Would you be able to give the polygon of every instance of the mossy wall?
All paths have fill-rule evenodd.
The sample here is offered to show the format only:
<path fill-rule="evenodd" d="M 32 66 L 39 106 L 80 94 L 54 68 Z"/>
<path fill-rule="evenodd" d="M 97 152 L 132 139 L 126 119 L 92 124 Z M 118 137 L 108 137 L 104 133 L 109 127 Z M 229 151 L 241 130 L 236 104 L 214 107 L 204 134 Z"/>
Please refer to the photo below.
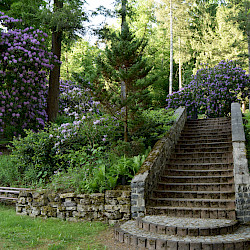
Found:
<path fill-rule="evenodd" d="M 130 202 L 131 194 L 130 190 L 109 190 L 104 193 L 85 194 L 65 193 L 57 193 L 46 190 L 38 191 L 21 191 L 16 206 L 16 213 L 20 215 L 27 215 L 33 217 L 45 217 L 43 218 L 53 217 L 71 221 L 79 221 L 84 220 L 93 221 L 91 220 L 100 221 L 104 221 L 110 224 L 114 224 L 121 221 L 129 220 L 131 216 L 130 208 L 131 204 Z"/>

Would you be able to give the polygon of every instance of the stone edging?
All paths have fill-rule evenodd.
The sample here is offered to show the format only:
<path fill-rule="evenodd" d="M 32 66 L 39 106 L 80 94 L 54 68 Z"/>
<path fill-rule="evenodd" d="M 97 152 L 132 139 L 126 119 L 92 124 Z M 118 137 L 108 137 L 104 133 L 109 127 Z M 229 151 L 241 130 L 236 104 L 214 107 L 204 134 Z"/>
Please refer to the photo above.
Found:
<path fill-rule="evenodd" d="M 215 239 L 211 241 L 205 240 L 204 238 L 208 236 L 203 237 L 203 239 L 203 240 L 199 240 L 199 237 L 188 236 L 180 237 L 177 239 L 172 238 L 172 236 L 167 236 L 168 240 L 163 238 L 158 234 L 153 233 L 154 236 L 150 236 L 146 234 L 137 235 L 136 233 L 132 232 L 130 233 L 123 229 L 117 225 L 115 228 L 115 240 L 122 242 L 131 246 L 135 249 L 151 249 L 162 250 L 169 249 L 174 250 L 195 249 L 199 250 L 206 249 L 234 249 L 249 250 L 249 242 L 245 239 L 231 239 L 229 234 L 230 241 L 228 238 L 226 241 L 219 239 Z M 210 237 L 216 237 L 215 235 Z"/>
<path fill-rule="evenodd" d="M 176 119 L 174 123 L 166 135 L 156 143 L 141 167 L 141 169 L 131 182 L 131 214 L 133 218 L 139 217 L 143 217 L 146 212 L 146 202 L 153 189 L 157 184 L 162 172 L 170 157 L 179 138 L 185 124 L 187 117 L 186 108 L 180 107 L 175 112 Z"/>
<path fill-rule="evenodd" d="M 183 237 L 184 236 L 212 236 L 225 234 L 234 232 L 239 226 L 239 222 L 237 221 L 233 221 L 230 223 L 226 225 L 222 226 L 200 227 L 187 227 L 167 226 L 151 222 L 144 221 L 143 218 L 137 218 L 136 221 L 138 228 L 140 228 L 144 230 L 149 232 L 162 234 L 171 235 L 175 235 Z"/>
<path fill-rule="evenodd" d="M 245 138 L 244 130 L 240 104 L 238 103 L 231 103 L 231 112 L 232 134 L 233 153 L 234 165 L 234 179 L 235 183 L 236 205 L 236 216 L 238 220 L 242 223 L 246 223 L 250 221 L 250 177 L 248 168 L 248 164 L 246 155 Z"/>

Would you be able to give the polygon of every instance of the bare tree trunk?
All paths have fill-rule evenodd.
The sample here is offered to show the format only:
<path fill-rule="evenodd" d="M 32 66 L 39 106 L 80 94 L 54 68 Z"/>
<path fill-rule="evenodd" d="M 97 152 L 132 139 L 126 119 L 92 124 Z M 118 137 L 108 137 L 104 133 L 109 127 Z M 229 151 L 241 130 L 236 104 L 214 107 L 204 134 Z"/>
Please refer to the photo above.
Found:
<path fill-rule="evenodd" d="M 181 38 L 179 35 L 179 90 L 183 89 L 182 88 L 182 69 L 181 54 Z"/>
<path fill-rule="evenodd" d="M 59 108 L 59 87 L 60 69 L 60 65 L 56 64 L 53 69 L 53 70 L 50 71 L 49 80 L 48 100 L 47 101 L 47 112 L 49 121 L 55 121 L 56 118 L 58 114 Z M 61 48 L 62 36 L 62 32 L 58 31 L 56 31 L 56 27 L 52 32 L 52 50 L 53 54 L 57 56 L 58 60 L 60 60 L 61 56 Z M 56 10 L 63 7 L 63 2 L 59 0 L 54 0 L 54 11 L 58 11 Z"/>
<path fill-rule="evenodd" d="M 248 30 L 247 33 L 248 48 L 248 55 L 249 69 L 249 75 L 250 73 L 250 30 Z"/>
<path fill-rule="evenodd" d="M 123 117 L 124 123 L 124 141 L 127 142 L 128 140 L 128 112 L 126 102 L 127 97 L 126 88 L 126 84 L 123 80 L 121 83 L 121 102 L 123 107 L 122 108 L 121 112 Z M 121 32 L 123 32 L 126 24 L 126 14 L 127 10 L 126 8 L 127 0 L 122 0 L 122 11 L 121 16 L 122 14 Z"/>
<path fill-rule="evenodd" d="M 173 76 L 173 25 L 172 8 L 172 0 L 170 0 L 170 69 L 169 86 L 169 94 L 172 94 Z"/>

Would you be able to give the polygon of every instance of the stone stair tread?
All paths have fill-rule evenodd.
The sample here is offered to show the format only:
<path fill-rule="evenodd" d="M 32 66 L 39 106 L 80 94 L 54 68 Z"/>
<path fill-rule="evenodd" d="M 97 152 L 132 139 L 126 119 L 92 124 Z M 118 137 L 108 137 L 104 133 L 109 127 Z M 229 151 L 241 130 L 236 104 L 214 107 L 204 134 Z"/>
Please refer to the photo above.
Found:
<path fill-rule="evenodd" d="M 170 175 L 172 176 L 168 175 L 162 175 L 162 177 L 167 178 L 171 178 L 175 179 L 173 178 L 180 179 L 191 179 L 189 178 L 198 179 L 213 178 L 230 178 L 234 176 L 233 173 L 232 175 L 222 176 L 221 175 L 217 176 L 176 176 Z"/>
<path fill-rule="evenodd" d="M 189 249 L 193 246 L 197 246 L 193 249 L 201 250 L 202 249 L 216 249 L 212 246 L 220 247 L 218 249 L 234 249 L 249 250 L 250 232 L 250 226 L 241 226 L 233 233 L 223 235 L 209 236 L 189 236 L 165 235 L 157 233 L 149 232 L 142 229 L 138 228 L 135 221 L 129 221 L 118 227 L 115 230 L 115 237 L 118 241 L 127 243 L 133 245 L 137 250 L 137 247 L 144 249 L 180 249 Z M 232 248 L 225 248 L 230 246 Z"/>
<path fill-rule="evenodd" d="M 221 165 L 223 164 L 224 165 L 229 163 L 217 163 L 219 162 L 212 163 L 208 162 L 210 163 L 187 163 L 183 162 L 185 163 L 173 163 L 167 164 L 171 166 L 178 165 L 194 166 L 199 166 L 212 165 L 210 166 L 217 165 Z M 232 162 L 230 163 L 228 164 L 230 164 L 234 163 Z"/>
<path fill-rule="evenodd" d="M 213 228 L 224 227 L 233 225 L 238 224 L 238 221 L 234 220 L 224 219 L 212 219 L 192 218 L 192 220 L 189 219 L 191 218 L 176 217 L 172 217 L 161 215 L 155 215 L 151 216 L 146 216 L 142 218 L 138 219 L 144 222 L 153 223 L 160 225 L 190 228 Z"/>
<path fill-rule="evenodd" d="M 183 147 L 181 146 L 189 146 L 204 145 L 212 145 L 210 146 L 216 145 L 219 143 L 217 142 L 198 142 L 200 143 L 193 142 L 195 143 L 185 144 L 177 144 L 177 148 L 179 146 Z M 220 142 L 220 144 L 225 144 L 230 145 L 232 146 L 231 142 Z"/>
<path fill-rule="evenodd" d="M 203 199 L 205 198 L 201 199 L 193 198 L 194 199 L 182 198 L 160 198 L 156 197 L 158 198 L 151 197 L 150 199 L 152 200 L 156 200 L 171 201 L 195 201 L 208 202 L 212 201 L 210 202 L 231 202 L 236 200 L 234 199 Z"/>
<path fill-rule="evenodd" d="M 189 193 L 194 194 L 212 194 L 210 193 L 217 194 L 227 194 L 234 193 L 234 191 L 180 191 L 176 190 L 178 191 L 170 190 L 163 190 L 155 189 L 154 192 L 169 193 L 181 193 L 186 194 L 184 193 L 191 194 Z"/>
<path fill-rule="evenodd" d="M 197 139 L 193 137 L 190 136 L 189 139 L 191 142 L 193 141 L 197 143 L 198 142 L 203 141 L 207 141 L 204 143 L 215 142 L 213 143 L 218 142 L 225 142 L 223 141 L 221 140 L 227 140 L 226 142 L 230 142 L 231 140 L 231 138 L 210 138 L 202 139 L 204 138 L 198 139 Z M 181 137 L 179 141 L 180 143 L 184 142 L 187 142 L 187 140 L 182 138 Z M 190 139 L 190 138 L 194 138 L 191 141 Z M 200 138 L 199 136 L 198 138 Z"/>
<path fill-rule="evenodd" d="M 149 208 L 160 209 L 169 209 L 186 210 L 195 210 L 212 211 L 231 211 L 236 209 L 232 208 L 218 208 L 220 207 L 216 208 L 206 207 L 207 208 L 201 207 L 181 207 L 177 206 L 179 207 L 173 206 L 163 206 L 165 205 L 161 206 L 158 205 L 154 206 L 148 206 Z"/>
<path fill-rule="evenodd" d="M 189 168 L 189 170 L 185 169 L 180 170 L 178 169 L 165 169 L 165 171 L 182 172 L 196 172 L 194 173 L 199 172 L 203 173 L 210 172 L 218 173 L 221 172 L 233 172 L 233 169 L 224 169 L 226 170 L 220 169 L 214 169 L 198 170 L 194 169 L 190 170 Z"/>
<path fill-rule="evenodd" d="M 175 183 L 161 182 L 157 182 L 160 184 L 175 185 L 177 186 L 182 185 L 222 185 L 233 184 L 231 183 Z"/>

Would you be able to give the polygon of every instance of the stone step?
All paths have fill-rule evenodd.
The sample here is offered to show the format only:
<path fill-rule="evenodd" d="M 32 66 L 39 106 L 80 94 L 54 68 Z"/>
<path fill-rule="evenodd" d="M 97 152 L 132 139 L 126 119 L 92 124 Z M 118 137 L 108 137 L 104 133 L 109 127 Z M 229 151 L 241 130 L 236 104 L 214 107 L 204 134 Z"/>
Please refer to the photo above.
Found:
<path fill-rule="evenodd" d="M 235 212 L 235 208 L 217 208 L 219 207 L 213 208 L 193 207 L 182 207 L 156 206 L 147 206 L 146 211 L 148 216 L 149 215 L 164 215 L 173 217 L 180 217 L 201 218 L 222 219 L 226 219 L 235 220 L 236 216 Z"/>
<path fill-rule="evenodd" d="M 250 245 L 249 241 L 250 227 L 246 226 L 240 226 L 235 232 L 222 235 L 208 236 L 192 236 L 188 235 L 184 236 L 160 234 L 155 232 L 149 232 L 137 227 L 137 221 L 128 221 L 122 225 L 115 228 L 115 239 L 128 245 L 128 249 L 154 249 L 161 250 L 165 249 L 174 250 L 202 250 L 206 249 L 221 250 L 225 249 L 230 250 L 230 249 L 239 250 L 249 250 Z"/>
<path fill-rule="evenodd" d="M 203 147 L 205 148 L 210 147 L 208 148 L 217 147 L 226 147 L 231 146 L 232 148 L 232 142 L 209 142 L 205 143 L 207 142 L 201 143 L 203 142 L 193 142 L 179 141 L 177 145 L 176 144 L 176 148 L 183 148 L 181 147 L 190 148 L 188 147 L 194 148 L 198 147 L 199 148 Z"/>
<path fill-rule="evenodd" d="M 189 236 L 209 236 L 222 235 L 235 232 L 239 227 L 239 222 L 234 220 L 216 219 L 207 219 L 193 218 L 192 220 L 189 218 L 183 218 L 163 216 L 146 216 L 142 218 L 140 217 L 136 219 L 136 223 L 137 227 L 142 229 L 145 231 L 155 233 L 170 235 L 174 235 L 182 237 Z"/>
<path fill-rule="evenodd" d="M 184 141 L 188 141 L 189 143 L 206 142 L 204 143 L 211 142 L 230 142 L 232 141 L 232 137 L 227 135 L 205 135 L 201 136 L 199 135 L 195 136 L 191 135 L 184 135 L 180 137 L 180 142 Z"/>
<path fill-rule="evenodd" d="M 190 164 L 194 164 L 207 163 L 205 164 L 212 163 L 220 163 L 224 164 L 231 163 L 233 162 L 233 158 L 232 155 L 224 155 L 221 157 L 207 157 L 187 158 L 171 158 L 169 161 L 170 164 L 184 164 L 182 163 Z"/>
<path fill-rule="evenodd" d="M 231 190 L 229 191 L 188 191 L 162 190 L 154 190 L 152 196 L 156 198 L 174 198 L 197 199 L 235 199 L 235 192 Z"/>
<path fill-rule="evenodd" d="M 181 191 L 234 191 L 234 184 L 232 183 L 171 183 L 159 182 L 157 188 L 157 189 L 162 190 Z"/>
<path fill-rule="evenodd" d="M 162 182 L 169 183 L 196 183 L 194 184 L 201 183 L 234 183 L 234 179 L 233 175 L 229 176 L 161 176 L 161 184 Z"/>
<path fill-rule="evenodd" d="M 232 140 L 232 139 L 228 137 L 221 138 L 215 137 L 208 138 L 206 139 L 198 137 L 196 138 L 192 137 L 188 137 L 184 138 L 185 137 L 180 137 L 179 142 L 178 140 L 178 145 L 185 144 L 192 144 L 203 143 L 201 144 L 206 143 L 213 143 L 230 142 L 231 144 Z"/>
<path fill-rule="evenodd" d="M 198 208 L 224 208 L 235 209 L 235 200 L 225 199 L 192 199 L 172 198 L 150 198 L 148 202 L 149 202 L 149 206 L 155 206 L 174 207 L 181 207 Z"/>
<path fill-rule="evenodd" d="M 186 123 L 189 124 L 205 124 L 203 125 L 210 124 L 222 124 L 226 123 L 226 124 L 231 122 L 230 118 L 222 117 L 218 118 L 214 118 L 200 119 L 188 119 Z"/>
<path fill-rule="evenodd" d="M 169 169 L 176 169 L 177 171 L 180 170 L 226 170 L 228 169 L 233 170 L 233 166 L 234 167 L 232 162 L 228 163 L 220 163 L 222 162 L 214 163 L 190 163 L 182 162 L 180 163 L 173 161 L 164 168 Z"/>
<path fill-rule="evenodd" d="M 208 152 L 212 153 L 229 152 L 227 151 L 232 152 L 232 145 L 225 146 L 221 147 L 212 146 L 208 145 L 206 146 L 202 145 L 193 145 L 195 146 L 187 145 L 189 146 L 183 145 L 177 145 L 175 148 L 175 153 L 195 153 Z"/>
<path fill-rule="evenodd" d="M 225 122 L 227 123 L 219 124 L 206 124 L 208 125 L 200 124 L 194 124 L 186 122 L 185 126 L 183 130 L 185 131 L 186 130 L 199 130 L 204 131 L 221 130 L 219 131 L 224 130 L 224 131 L 227 130 L 231 130 L 231 122 L 229 123 Z"/>
<path fill-rule="evenodd" d="M 224 151 L 226 152 L 192 152 L 178 153 L 174 153 L 171 157 L 171 159 L 179 159 L 186 158 L 184 159 L 195 158 L 225 158 L 232 157 L 232 152 L 228 151 Z"/>
<path fill-rule="evenodd" d="M 220 169 L 216 170 L 196 170 L 190 169 L 192 170 L 180 169 L 165 169 L 163 173 L 163 176 L 233 176 L 233 169 L 229 169 L 223 170 Z"/>
<path fill-rule="evenodd" d="M 212 131 L 223 131 L 221 130 L 226 131 L 226 130 L 230 131 L 231 129 L 231 124 L 224 123 L 226 124 L 222 125 L 215 125 L 217 124 L 213 125 L 211 124 L 206 126 L 202 125 L 185 124 L 185 126 L 183 130 L 184 131 L 197 131 L 195 130 L 199 131 L 197 132 L 204 131 L 204 133 Z"/>
<path fill-rule="evenodd" d="M 203 138 L 207 136 L 214 136 L 212 137 L 216 136 L 223 137 L 225 136 L 230 137 L 231 135 L 231 131 L 225 130 L 227 131 L 223 130 L 220 131 L 218 130 L 205 131 L 199 130 L 194 130 L 196 129 L 190 130 L 191 129 L 182 131 L 181 136 L 186 136 L 195 137 L 195 138 L 199 136 L 199 137 Z"/>

